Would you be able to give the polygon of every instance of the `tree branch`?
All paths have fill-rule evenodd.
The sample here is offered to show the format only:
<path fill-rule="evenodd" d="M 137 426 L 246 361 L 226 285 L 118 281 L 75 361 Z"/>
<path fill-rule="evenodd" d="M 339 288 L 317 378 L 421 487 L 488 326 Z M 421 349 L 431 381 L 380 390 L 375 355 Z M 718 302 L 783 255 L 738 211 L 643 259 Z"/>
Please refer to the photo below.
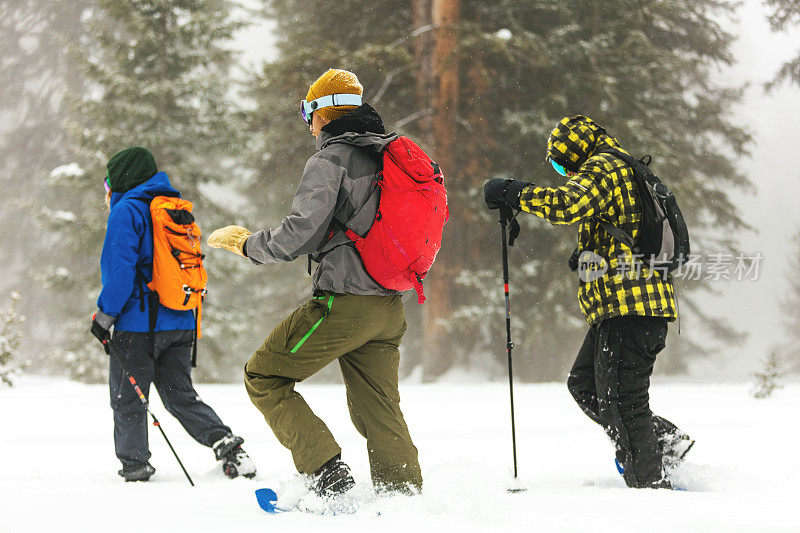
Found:
<path fill-rule="evenodd" d="M 404 36 L 399 38 L 390 44 L 388 48 L 393 48 L 401 44 L 410 37 L 416 37 L 425 33 L 432 30 L 436 29 L 437 26 L 434 24 L 427 24 L 416 29 L 411 32 L 409 36 Z"/>
<path fill-rule="evenodd" d="M 412 122 L 422 117 L 433 113 L 433 108 L 428 108 L 423 110 L 418 111 L 401 119 L 395 123 L 395 128 L 399 129 L 407 124 Z"/>
<path fill-rule="evenodd" d="M 381 99 L 390 85 L 392 80 L 394 76 L 405 70 L 405 67 L 399 67 L 387 73 L 386 77 L 384 81 L 372 99 L 372 104 L 377 104 Z"/>

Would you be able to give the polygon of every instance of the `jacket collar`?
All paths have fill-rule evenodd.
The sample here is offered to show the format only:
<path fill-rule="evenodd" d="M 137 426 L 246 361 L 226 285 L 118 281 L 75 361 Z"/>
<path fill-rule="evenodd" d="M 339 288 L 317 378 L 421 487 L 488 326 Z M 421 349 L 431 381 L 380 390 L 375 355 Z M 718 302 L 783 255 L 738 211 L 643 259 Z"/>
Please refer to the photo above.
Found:
<path fill-rule="evenodd" d="M 321 150 L 334 143 L 341 143 L 370 148 L 378 152 L 382 151 L 384 147 L 398 137 L 396 133 L 386 133 L 382 120 L 375 110 L 368 104 L 364 104 L 349 113 L 327 124 L 322 130 L 316 140 L 316 149 Z"/>
<path fill-rule="evenodd" d="M 361 134 L 349 132 L 338 136 L 334 136 L 327 132 L 322 132 L 316 141 L 317 150 L 322 150 L 333 144 L 337 143 L 373 149 L 374 151 L 379 153 L 390 143 L 398 138 L 398 135 L 394 132 L 386 134 L 379 134 L 369 133 Z"/>
<path fill-rule="evenodd" d="M 148 200 L 156 196 L 170 196 L 179 197 L 180 193 L 171 186 L 168 176 L 165 172 L 158 172 L 148 180 L 134 188 L 124 193 L 113 193 L 110 204 L 112 208 L 119 202 L 124 199 L 144 199 Z"/>
<path fill-rule="evenodd" d="M 363 104 L 338 119 L 332 121 L 323 127 L 322 131 L 330 133 L 334 136 L 338 136 L 350 132 L 363 134 L 366 133 L 374 133 L 381 134 L 385 133 L 385 128 L 382 120 L 379 114 L 368 104 Z"/>

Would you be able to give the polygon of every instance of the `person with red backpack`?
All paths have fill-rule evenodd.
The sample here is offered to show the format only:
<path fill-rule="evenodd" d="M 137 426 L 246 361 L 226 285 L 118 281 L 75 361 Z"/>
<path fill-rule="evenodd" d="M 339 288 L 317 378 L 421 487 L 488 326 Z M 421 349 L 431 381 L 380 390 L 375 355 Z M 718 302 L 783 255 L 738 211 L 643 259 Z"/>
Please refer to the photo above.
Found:
<path fill-rule="evenodd" d="M 97 303 L 99 309 L 93 318 L 91 332 L 111 355 L 109 382 L 114 421 L 115 453 L 123 465 L 118 474 L 127 481 L 147 481 L 156 470 L 149 462 L 147 412 L 125 372 L 129 370 L 145 396 L 151 383 L 156 387 L 165 407 L 199 443 L 212 448 L 226 475 L 252 477 L 257 473 L 254 464 L 241 447 L 243 439 L 233 434 L 212 409 L 200 399 L 192 383 L 191 370 L 199 327 L 199 310 L 205 290 L 206 277 L 200 250 L 200 232 L 191 213 L 191 203 L 180 199 L 180 193 L 171 186 L 167 174 L 158 171 L 152 153 L 144 147 L 134 146 L 116 153 L 107 164 L 107 175 L 103 180 L 109 214 L 101 261 L 102 290 Z"/>
<path fill-rule="evenodd" d="M 362 102 L 363 89 L 355 74 L 332 68 L 313 83 L 301 105 L 301 114 L 316 139 L 317 151 L 306 164 L 290 213 L 277 228 L 252 233 L 239 225 L 216 230 L 207 243 L 249 258 L 256 264 L 287 262 L 308 254 L 318 265 L 313 277 L 313 297 L 277 326 L 244 367 L 247 392 L 283 446 L 291 451 L 297 471 L 310 476 L 314 491 L 322 497 L 343 493 L 355 485 L 350 469 L 341 459 L 341 448 L 324 422 L 315 415 L 294 386 L 337 360 L 345 382 L 351 419 L 361 435 L 366 438 L 372 480 L 377 489 L 415 493 L 423 485 L 417 451 L 401 411 L 398 388 L 399 346 L 406 329 L 403 304 L 399 291 L 416 288 L 420 301 L 424 301 L 422 282 L 440 246 L 443 226 L 447 219 L 447 201 L 440 169 L 409 139 L 386 132 L 380 115 L 368 104 Z"/>

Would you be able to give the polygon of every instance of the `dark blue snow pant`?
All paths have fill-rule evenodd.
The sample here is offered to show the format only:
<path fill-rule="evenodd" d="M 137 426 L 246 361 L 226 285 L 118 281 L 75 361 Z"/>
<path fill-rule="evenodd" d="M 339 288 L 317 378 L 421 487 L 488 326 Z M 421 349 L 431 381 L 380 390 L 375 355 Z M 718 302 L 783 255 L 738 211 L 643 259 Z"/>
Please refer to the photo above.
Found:
<path fill-rule="evenodd" d="M 167 411 L 178 419 L 188 433 L 201 444 L 209 446 L 230 432 L 213 410 L 200 399 L 192 384 L 191 371 L 192 342 L 196 333 L 192 330 L 156 331 L 154 355 L 150 355 L 152 345 L 147 332 L 114 332 L 113 344 L 145 395 L 149 397 L 150 383 L 154 384 Z M 111 405 L 114 415 L 114 436 L 116 455 L 124 465 L 133 465 L 147 462 L 151 456 L 148 444 L 148 416 L 120 364 L 115 357 L 110 356 L 110 387 Z"/>
<path fill-rule="evenodd" d="M 617 460 L 625 470 L 623 477 L 629 487 L 667 487 L 662 460 L 663 451 L 659 443 L 663 435 L 679 431 L 673 423 L 652 414 L 649 405 L 649 387 L 656 356 L 664 347 L 668 326 L 667 319 L 658 317 L 623 316 L 607 319 L 592 326 L 587 334 L 568 378 L 568 387 L 575 400 L 587 416 L 602 426 L 615 444 Z"/>

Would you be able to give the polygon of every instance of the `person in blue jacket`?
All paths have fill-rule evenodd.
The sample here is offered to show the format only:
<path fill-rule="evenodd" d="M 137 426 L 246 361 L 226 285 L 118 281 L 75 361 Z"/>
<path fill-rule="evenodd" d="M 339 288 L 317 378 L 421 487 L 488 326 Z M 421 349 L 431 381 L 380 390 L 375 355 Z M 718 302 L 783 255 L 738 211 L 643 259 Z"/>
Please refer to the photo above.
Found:
<path fill-rule="evenodd" d="M 153 343 L 150 337 L 148 282 L 152 279 L 153 237 L 149 204 L 154 196 L 179 196 L 179 192 L 171 186 L 167 174 L 158 171 L 152 154 L 146 148 L 135 146 L 118 152 L 107 162 L 106 203 L 110 210 L 101 260 L 102 289 L 97 304 L 99 309 L 93 320 L 91 332 L 109 349 L 105 342 L 110 341 L 146 395 L 153 382 L 166 409 L 177 418 L 189 434 L 200 443 L 213 449 L 216 459 L 223 462 L 223 473 L 232 478 L 241 475 L 252 478 L 257 470 L 241 446 L 244 440 L 234 435 L 213 410 L 199 398 L 191 380 L 191 359 L 196 326 L 192 311 L 176 311 L 159 304 Z M 156 470 L 150 464 L 146 412 L 117 359 L 112 357 L 110 361 L 109 386 L 114 419 L 114 438 L 116 454 L 123 465 L 119 473 L 126 481 L 147 481 Z"/>

